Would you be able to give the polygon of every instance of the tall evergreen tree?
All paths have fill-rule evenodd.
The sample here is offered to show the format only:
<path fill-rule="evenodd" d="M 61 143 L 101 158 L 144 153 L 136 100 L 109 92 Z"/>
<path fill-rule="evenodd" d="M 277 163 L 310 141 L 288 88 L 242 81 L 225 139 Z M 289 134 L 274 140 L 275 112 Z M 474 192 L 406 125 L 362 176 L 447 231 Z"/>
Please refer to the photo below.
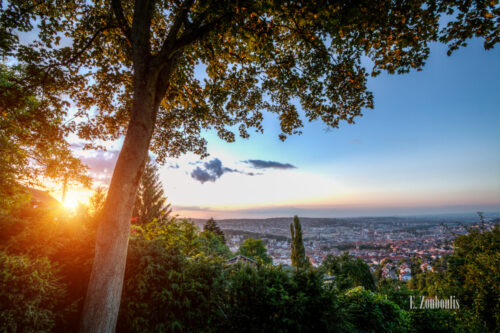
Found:
<path fill-rule="evenodd" d="M 294 221 L 290 224 L 291 238 L 292 238 L 291 245 L 291 257 L 292 265 L 299 269 L 307 268 L 310 264 L 309 260 L 306 256 L 303 242 L 301 226 L 298 216 L 294 216 Z"/>
<path fill-rule="evenodd" d="M 156 219 L 159 221 L 165 220 L 171 212 L 170 204 L 166 204 L 167 198 L 164 194 L 162 183 L 159 179 L 158 169 L 156 165 L 148 158 L 144 171 L 140 181 L 136 197 L 133 213 L 133 215 L 136 219 L 135 223 L 141 225 L 148 223 Z"/>
<path fill-rule="evenodd" d="M 204 226 L 204 231 L 207 232 L 207 231 L 211 232 L 215 235 L 219 236 L 222 240 L 223 243 L 226 244 L 226 241 L 225 236 L 223 232 L 217 224 L 215 220 L 211 217 L 206 223 Z"/>

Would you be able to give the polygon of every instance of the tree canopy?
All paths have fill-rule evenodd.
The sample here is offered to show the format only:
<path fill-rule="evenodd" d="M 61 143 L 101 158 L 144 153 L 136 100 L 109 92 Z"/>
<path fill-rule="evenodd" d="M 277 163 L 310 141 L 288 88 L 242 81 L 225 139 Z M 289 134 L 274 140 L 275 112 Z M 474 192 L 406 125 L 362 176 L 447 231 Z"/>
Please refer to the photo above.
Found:
<path fill-rule="evenodd" d="M 351 256 L 347 252 L 337 257 L 330 255 L 323 261 L 322 266 L 328 274 L 335 276 L 335 286 L 341 290 L 345 290 L 360 286 L 368 290 L 375 291 L 375 280 L 367 264 L 362 259 Z"/>
<path fill-rule="evenodd" d="M 142 76 L 154 79 L 149 90 L 158 106 L 157 125 L 151 147 L 162 161 L 167 155 L 175 156 L 190 151 L 206 155 L 206 142 L 200 135 L 202 128 L 214 128 L 224 140 L 235 141 L 234 128 L 243 137 L 248 137 L 250 127 L 262 132 L 263 110 L 276 114 L 281 123 L 281 138 L 299 132 L 304 120 L 322 119 L 328 126 L 338 127 L 341 121 L 353 123 L 365 108 L 373 108 L 373 97 L 366 87 L 367 77 L 381 72 L 404 73 L 412 69 L 421 70 L 429 53 L 429 42 L 438 40 L 448 43 L 451 52 L 474 36 L 484 37 L 485 48 L 492 48 L 500 39 L 496 21 L 500 12 L 494 1 L 382 1 L 375 3 L 368 1 L 346 2 L 320 1 L 301 2 L 291 1 L 163 1 L 134 2 L 115 0 L 92 2 L 80 0 L 60 6 L 51 1 L 38 2 L 13 0 L 2 11 L 2 45 L 4 53 L 33 68 L 39 68 L 46 77 L 64 79 L 73 84 L 64 88 L 76 103 L 81 121 L 76 129 L 81 137 L 90 140 L 115 138 L 124 134 L 129 119 L 135 84 L 139 78 L 133 70 L 144 69 Z M 20 43 L 14 31 L 32 31 L 36 25 L 39 37 L 28 47 Z M 439 19 L 443 14 L 454 14 L 449 22 L 440 28 Z M 371 61 L 361 61 L 366 55 Z"/>
<path fill-rule="evenodd" d="M 11 204 L 9 199 L 18 198 L 18 194 L 23 192 L 23 186 L 39 185 L 44 178 L 65 183 L 80 183 L 90 187 L 91 180 L 87 173 L 87 167 L 82 164 L 80 160 L 73 155 L 66 137 L 71 131 L 74 125 L 71 121 L 65 121 L 64 117 L 67 113 L 68 103 L 59 96 L 59 88 L 51 87 L 54 82 L 48 82 L 45 90 L 35 82 L 33 76 L 37 77 L 37 73 L 32 73 L 33 68 L 22 66 L 9 67 L 0 63 L 0 209 L 0 213 L 8 211 Z"/>
<path fill-rule="evenodd" d="M 272 258 L 268 256 L 266 248 L 264 242 L 260 239 L 249 238 L 244 240 L 239 249 L 238 254 L 242 255 L 255 260 L 268 264 L 272 263 Z"/>

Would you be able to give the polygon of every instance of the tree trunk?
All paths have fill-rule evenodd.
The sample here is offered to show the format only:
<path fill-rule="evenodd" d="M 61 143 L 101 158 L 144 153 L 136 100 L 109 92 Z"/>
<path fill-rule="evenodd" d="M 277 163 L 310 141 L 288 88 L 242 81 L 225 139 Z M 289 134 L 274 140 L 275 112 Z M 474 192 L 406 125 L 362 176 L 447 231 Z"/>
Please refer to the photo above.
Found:
<path fill-rule="evenodd" d="M 80 332 L 89 333 L 115 332 L 120 304 L 126 261 L 130 227 L 130 222 L 137 189 L 153 132 L 156 115 L 153 90 L 146 80 L 136 81 L 131 117 L 123 146 L 116 164 L 101 218 L 98 228 L 96 242 L 94 261 L 84 305 L 81 323 Z"/>

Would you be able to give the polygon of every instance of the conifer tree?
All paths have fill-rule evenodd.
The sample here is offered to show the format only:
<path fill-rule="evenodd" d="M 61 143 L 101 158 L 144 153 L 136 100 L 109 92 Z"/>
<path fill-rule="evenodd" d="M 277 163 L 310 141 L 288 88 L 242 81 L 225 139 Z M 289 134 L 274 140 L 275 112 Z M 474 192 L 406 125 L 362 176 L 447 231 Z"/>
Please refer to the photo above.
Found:
<path fill-rule="evenodd" d="M 307 268 L 310 264 L 309 260 L 306 256 L 302 237 L 302 233 L 301 226 L 298 216 L 294 216 L 294 221 L 290 224 L 291 238 L 292 238 L 291 243 L 291 257 L 292 265 L 298 269 L 302 269 Z"/>
<path fill-rule="evenodd" d="M 206 223 L 204 226 L 204 231 L 207 232 L 207 231 L 211 232 L 215 235 L 219 236 L 222 240 L 223 244 L 226 244 L 226 240 L 223 232 L 217 224 L 215 220 L 211 217 Z"/>
<path fill-rule="evenodd" d="M 133 215 L 136 224 L 144 225 L 156 219 L 159 221 L 165 220 L 171 212 L 170 204 L 166 204 L 167 198 L 164 194 L 163 186 L 159 178 L 158 169 L 156 165 L 148 158 L 148 160 L 145 166 L 143 174 L 140 181 L 136 197 Z"/>

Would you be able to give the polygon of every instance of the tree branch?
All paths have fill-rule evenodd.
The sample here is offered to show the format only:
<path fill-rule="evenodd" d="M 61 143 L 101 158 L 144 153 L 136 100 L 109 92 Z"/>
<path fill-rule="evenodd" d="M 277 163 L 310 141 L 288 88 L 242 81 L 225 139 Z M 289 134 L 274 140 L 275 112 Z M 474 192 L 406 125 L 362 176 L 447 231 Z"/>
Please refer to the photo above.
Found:
<path fill-rule="evenodd" d="M 121 1 L 122 0 L 112 0 L 112 9 L 118 22 L 120 28 L 131 44 L 132 42 L 131 33 L 131 29 L 124 15 L 122 6 Z"/>
<path fill-rule="evenodd" d="M 185 31 L 182 35 L 174 44 L 171 51 L 173 53 L 180 49 L 181 49 L 197 40 L 202 38 L 214 29 L 215 27 L 233 16 L 233 13 L 228 12 L 216 19 L 203 25 L 199 26 L 196 30 L 192 31 Z"/>
<path fill-rule="evenodd" d="M 92 37 L 87 41 L 84 46 L 69 59 L 63 63 L 61 64 L 64 65 L 68 65 L 76 61 L 91 45 L 98 36 L 103 32 L 109 29 L 112 29 L 117 27 L 115 26 L 104 26 L 96 31 Z"/>
<path fill-rule="evenodd" d="M 177 36 L 183 23 L 186 25 L 187 14 L 188 14 L 190 9 L 194 2 L 194 0 L 185 0 L 184 3 L 179 5 L 180 11 L 177 15 L 172 26 L 169 31 L 160 51 L 158 55 L 158 59 L 160 64 L 168 60 L 169 54 L 177 38 Z"/>

